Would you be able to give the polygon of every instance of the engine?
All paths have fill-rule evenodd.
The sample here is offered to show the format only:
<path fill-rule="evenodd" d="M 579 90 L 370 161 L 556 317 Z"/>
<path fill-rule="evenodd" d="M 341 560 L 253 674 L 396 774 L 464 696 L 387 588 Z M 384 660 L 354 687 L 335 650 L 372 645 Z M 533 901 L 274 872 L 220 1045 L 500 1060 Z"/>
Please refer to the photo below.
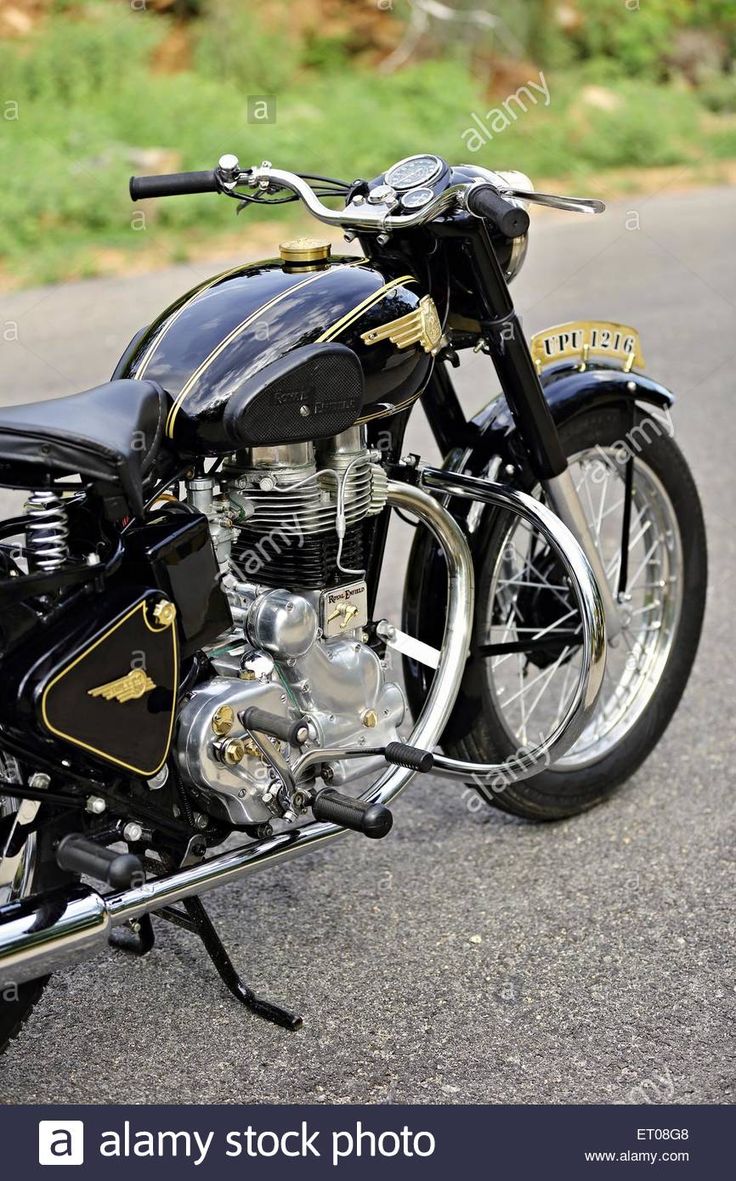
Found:
<path fill-rule="evenodd" d="M 322 442 L 255 448 L 229 456 L 218 476 L 188 481 L 188 501 L 207 516 L 236 627 L 208 651 L 217 676 L 193 689 L 180 715 L 177 748 L 180 771 L 207 813 L 236 825 L 259 826 L 276 817 L 295 818 L 277 771 L 278 764 L 315 747 L 376 748 L 397 740 L 406 705 L 402 689 L 386 677 L 387 665 L 364 640 L 368 601 L 365 566 L 372 519 L 385 508 L 388 481 L 376 454 L 368 451 L 362 428 L 356 427 Z M 243 726 L 240 715 L 253 706 L 286 719 L 306 718 L 309 738 L 294 749 L 282 740 L 270 739 L 268 748 Z M 362 760 L 330 758 L 329 781 L 339 786 L 386 765 L 380 755 Z"/>

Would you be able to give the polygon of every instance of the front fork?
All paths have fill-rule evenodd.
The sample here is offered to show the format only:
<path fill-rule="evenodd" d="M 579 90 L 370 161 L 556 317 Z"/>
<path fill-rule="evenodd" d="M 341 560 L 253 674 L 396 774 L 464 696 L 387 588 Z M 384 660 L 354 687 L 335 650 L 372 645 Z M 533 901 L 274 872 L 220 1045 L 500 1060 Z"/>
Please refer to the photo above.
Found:
<path fill-rule="evenodd" d="M 568 467 L 561 473 L 541 482 L 548 500 L 556 513 L 579 543 L 589 562 L 599 589 L 604 610 L 607 642 L 614 645 L 622 629 L 619 607 L 611 590 L 600 553 L 581 505 L 581 501 Z"/>
<path fill-rule="evenodd" d="M 533 474 L 540 482 L 554 511 L 573 534 L 586 555 L 599 587 L 605 615 L 607 640 L 614 643 L 622 628 L 619 608 L 610 588 L 600 553 L 593 537 L 572 478 L 551 411 L 545 397 L 530 351 L 485 223 L 478 220 L 465 242 L 478 289 L 483 298 L 485 315 L 481 322 L 492 360 L 517 430 L 525 448 Z"/>

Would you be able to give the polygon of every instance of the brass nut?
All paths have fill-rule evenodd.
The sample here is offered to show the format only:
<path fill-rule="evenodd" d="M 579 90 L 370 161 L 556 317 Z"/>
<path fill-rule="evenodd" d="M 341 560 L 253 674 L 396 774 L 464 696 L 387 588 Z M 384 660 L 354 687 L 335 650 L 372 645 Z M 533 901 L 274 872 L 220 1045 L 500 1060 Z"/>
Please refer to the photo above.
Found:
<path fill-rule="evenodd" d="M 177 613 L 176 606 L 171 602 L 167 600 L 162 600 L 153 608 L 153 618 L 163 627 L 167 627 L 173 624 Z"/>
<path fill-rule="evenodd" d="M 223 755 L 225 763 L 232 766 L 236 765 L 241 762 L 245 755 L 245 744 L 242 739 L 231 739 L 225 745 L 223 751 Z"/>
<path fill-rule="evenodd" d="M 228 705 L 224 705 L 219 707 L 213 716 L 211 725 L 214 733 L 219 736 L 226 736 L 231 730 L 235 720 L 235 716 L 234 709 Z"/>
<path fill-rule="evenodd" d="M 371 708 L 364 713 L 362 721 L 365 727 L 370 728 L 374 728 L 378 722 L 378 717 L 376 711 Z"/>

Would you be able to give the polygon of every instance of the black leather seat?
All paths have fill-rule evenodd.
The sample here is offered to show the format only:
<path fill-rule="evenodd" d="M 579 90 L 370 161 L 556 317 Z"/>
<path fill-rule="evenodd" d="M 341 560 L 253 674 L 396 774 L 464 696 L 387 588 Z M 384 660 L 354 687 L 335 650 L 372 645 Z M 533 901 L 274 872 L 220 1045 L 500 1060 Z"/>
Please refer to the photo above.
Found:
<path fill-rule="evenodd" d="M 155 382 L 118 379 L 70 397 L 0 408 L 0 483 L 6 486 L 36 487 L 43 483 L 46 472 L 56 476 L 78 474 L 97 482 L 114 494 L 123 495 L 131 512 L 139 516 L 143 508 L 143 481 L 153 464 L 160 445 L 167 409 L 167 396 Z"/>

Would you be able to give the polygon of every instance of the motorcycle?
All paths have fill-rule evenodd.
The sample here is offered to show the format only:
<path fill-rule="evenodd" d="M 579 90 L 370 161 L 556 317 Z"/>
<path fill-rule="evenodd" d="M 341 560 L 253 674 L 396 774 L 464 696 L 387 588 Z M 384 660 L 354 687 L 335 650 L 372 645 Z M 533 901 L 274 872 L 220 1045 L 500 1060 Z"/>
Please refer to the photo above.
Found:
<path fill-rule="evenodd" d="M 526 256 L 531 203 L 592 215 L 603 203 L 535 192 L 529 178 L 419 154 L 401 160 L 370 181 L 349 182 L 222 157 L 214 171 L 131 179 L 133 200 L 212 192 L 248 207 L 299 200 L 320 223 L 342 231 L 361 253 L 333 255 L 329 238 L 283 242 L 279 257 L 236 267 L 187 292 L 133 338 L 107 384 L 73 396 L 0 410 L 0 484 L 27 492 L 25 510 L 0 525 L 0 1044 L 15 1036 L 53 973 L 113 945 L 142 956 L 154 946 L 153 916 L 197 933 L 231 993 L 256 1014 L 292 1030 L 302 1022 L 289 1008 L 254 995 L 233 965 L 201 900 L 208 891 L 352 832 L 380 840 L 392 829 L 391 804 L 415 777 L 431 772 L 469 784 L 489 804 L 535 822 L 570 817 L 606 799 L 651 753 L 679 703 L 697 649 L 706 592 L 706 541 L 697 490 L 670 428 L 671 393 L 645 374 L 639 333 L 630 325 L 588 320 L 551 327 L 526 341 L 508 290 Z M 392 510 L 414 527 L 401 619 L 377 618 L 376 597 Z M 489 357 L 502 391 L 468 422 L 450 375 L 468 349 Z M 437 467 L 402 452 L 408 417 L 420 400 L 444 461 Z"/>

